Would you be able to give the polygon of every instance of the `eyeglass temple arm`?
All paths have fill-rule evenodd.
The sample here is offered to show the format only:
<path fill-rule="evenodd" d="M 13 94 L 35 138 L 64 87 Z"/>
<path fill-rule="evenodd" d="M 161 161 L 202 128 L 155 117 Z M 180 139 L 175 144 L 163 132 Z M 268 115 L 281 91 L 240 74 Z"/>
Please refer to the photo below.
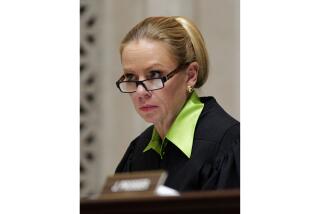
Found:
<path fill-rule="evenodd" d="M 165 76 L 164 81 L 166 81 L 172 77 L 177 73 L 181 70 L 179 69 L 181 69 L 186 66 L 190 64 L 191 63 L 187 63 L 183 64 L 179 66 L 174 70 L 167 75 Z"/>

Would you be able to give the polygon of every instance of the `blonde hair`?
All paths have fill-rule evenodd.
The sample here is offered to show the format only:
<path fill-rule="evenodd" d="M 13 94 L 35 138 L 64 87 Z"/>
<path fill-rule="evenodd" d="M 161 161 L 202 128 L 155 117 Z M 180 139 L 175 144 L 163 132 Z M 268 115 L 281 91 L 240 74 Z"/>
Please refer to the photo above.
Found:
<path fill-rule="evenodd" d="M 200 32 L 196 26 L 189 20 L 183 17 L 150 17 L 145 19 L 132 28 L 127 34 L 121 42 L 120 51 L 121 56 L 125 46 L 132 41 L 137 41 L 141 39 L 146 39 L 158 41 L 161 41 L 167 44 L 169 48 L 176 60 L 179 65 L 190 63 L 195 61 L 199 64 L 199 68 L 197 82 L 195 85 L 195 88 L 199 88 L 206 82 L 208 75 L 208 56 L 204 40 Z"/>

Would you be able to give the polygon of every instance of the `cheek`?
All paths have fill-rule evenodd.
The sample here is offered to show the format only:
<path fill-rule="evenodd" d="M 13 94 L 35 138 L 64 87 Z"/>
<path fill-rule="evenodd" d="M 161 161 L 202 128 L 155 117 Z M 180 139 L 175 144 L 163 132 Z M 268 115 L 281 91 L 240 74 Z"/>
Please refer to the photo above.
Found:
<path fill-rule="evenodd" d="M 183 85 L 175 84 L 173 85 L 169 85 L 171 86 L 165 89 L 167 89 L 163 95 L 162 97 L 163 105 L 166 111 L 172 111 L 176 112 L 183 104 L 186 98 L 184 87 Z"/>
<path fill-rule="evenodd" d="M 130 98 L 132 103 L 133 103 L 134 107 L 136 108 L 136 107 L 138 103 L 138 98 L 132 94 L 130 94 Z"/>
<path fill-rule="evenodd" d="M 184 99 L 186 93 L 186 89 L 185 89 L 186 87 L 182 81 L 177 81 L 176 84 L 172 84 L 170 88 L 168 88 L 169 92 L 168 90 L 167 96 L 171 99 L 172 99 L 173 102 L 176 101 L 183 99 Z"/>
<path fill-rule="evenodd" d="M 172 96 L 173 101 L 178 108 L 182 108 L 181 107 L 185 102 L 187 98 L 187 89 L 186 91 L 187 86 L 184 84 L 177 84 L 179 85 L 175 87 L 175 89 L 174 93 L 172 93 L 173 98 Z"/>

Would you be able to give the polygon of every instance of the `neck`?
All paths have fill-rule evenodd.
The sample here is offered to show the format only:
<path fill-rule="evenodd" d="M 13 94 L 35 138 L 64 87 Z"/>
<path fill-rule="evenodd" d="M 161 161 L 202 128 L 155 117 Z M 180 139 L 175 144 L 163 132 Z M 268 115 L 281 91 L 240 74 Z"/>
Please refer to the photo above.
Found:
<path fill-rule="evenodd" d="M 154 124 L 155 128 L 157 131 L 162 140 L 164 139 L 166 135 L 176 118 L 180 111 L 183 107 L 183 105 L 177 110 L 179 111 L 170 114 L 164 119 Z"/>
<path fill-rule="evenodd" d="M 167 122 L 163 121 L 156 124 L 154 124 L 155 128 L 157 131 L 161 139 L 163 140 L 165 137 L 172 124 L 174 120 L 174 117 L 172 120 Z"/>
<path fill-rule="evenodd" d="M 187 98 L 183 104 L 180 107 L 177 112 L 174 113 L 170 115 L 170 114 L 164 119 L 163 120 L 158 122 L 154 124 L 155 128 L 157 131 L 159 135 L 162 140 L 164 139 L 166 135 L 173 123 L 179 113 L 189 98 L 190 98 L 191 94 L 192 93 L 188 94 L 187 93 Z"/>

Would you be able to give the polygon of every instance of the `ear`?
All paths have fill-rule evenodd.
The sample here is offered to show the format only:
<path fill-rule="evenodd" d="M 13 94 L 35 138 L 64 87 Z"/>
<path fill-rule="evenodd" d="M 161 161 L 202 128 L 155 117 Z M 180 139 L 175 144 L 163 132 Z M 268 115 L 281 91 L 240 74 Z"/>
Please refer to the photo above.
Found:
<path fill-rule="evenodd" d="M 199 64 L 197 62 L 194 62 L 190 63 L 188 67 L 186 72 L 187 74 L 187 85 L 192 86 L 192 87 L 196 84 L 199 70 Z"/>

